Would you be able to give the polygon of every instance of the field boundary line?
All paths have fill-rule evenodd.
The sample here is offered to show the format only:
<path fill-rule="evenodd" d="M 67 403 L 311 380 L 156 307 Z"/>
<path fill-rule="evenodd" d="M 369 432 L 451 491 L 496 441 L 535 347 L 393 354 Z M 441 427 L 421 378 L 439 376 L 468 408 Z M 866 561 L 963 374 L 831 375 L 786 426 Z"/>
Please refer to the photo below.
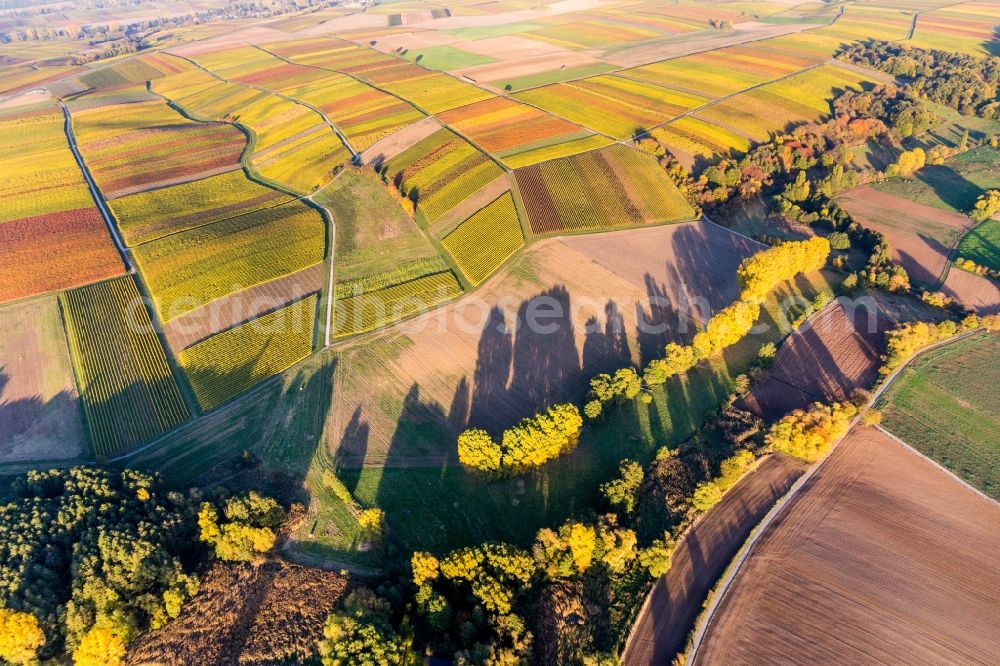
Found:
<path fill-rule="evenodd" d="M 67 138 L 68 145 L 83 176 L 86 181 L 92 197 L 101 213 L 105 223 L 120 255 L 129 273 L 133 273 L 136 269 L 129 255 L 123 240 L 119 234 L 112 217 L 103 199 L 77 146 L 71 118 L 68 108 L 63 101 L 58 100 L 64 116 L 64 133 Z"/>
<path fill-rule="evenodd" d="M 766 248 L 770 246 L 760 241 L 733 229 L 717 223 L 710 219 L 707 215 L 703 213 L 701 218 L 705 221 L 719 228 L 727 231 L 732 234 L 750 241 L 758 245 L 762 248 Z"/>
<path fill-rule="evenodd" d="M 701 646 L 714 617 L 722 603 L 727 597 L 733 582 L 766 529 L 772 524 L 792 501 L 805 484 L 818 472 L 835 451 L 839 444 L 855 430 L 861 418 L 860 413 L 852 421 L 846 433 L 833 444 L 826 455 L 810 467 L 764 517 L 736 556 L 725 579 L 719 582 L 717 592 L 704 612 L 701 620 L 695 629 L 690 646 L 685 655 L 685 663 L 694 666 Z M 941 346 L 952 343 L 984 330 L 979 328 L 933 344 L 921 349 L 888 376 L 869 398 L 864 408 L 869 410 L 892 385 L 898 377 L 912 362 L 926 353 Z"/>
<path fill-rule="evenodd" d="M 1000 508 L 1000 501 L 996 500 L 970 484 L 950 470 L 931 458 L 921 452 L 879 424 L 875 428 L 890 438 L 905 449 L 916 456 L 931 464 L 938 469 L 948 475 L 971 491 Z"/>

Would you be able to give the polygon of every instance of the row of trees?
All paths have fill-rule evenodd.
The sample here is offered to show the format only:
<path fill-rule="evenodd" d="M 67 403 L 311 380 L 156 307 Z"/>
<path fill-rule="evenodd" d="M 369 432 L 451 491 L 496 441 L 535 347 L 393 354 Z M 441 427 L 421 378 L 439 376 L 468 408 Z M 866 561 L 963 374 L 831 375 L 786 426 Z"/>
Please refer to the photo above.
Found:
<path fill-rule="evenodd" d="M 827 405 L 816 402 L 806 409 L 796 410 L 786 415 L 772 425 L 765 435 L 765 444 L 773 450 L 811 462 L 818 460 L 826 454 L 833 443 L 845 435 L 853 419 L 858 413 L 858 407 L 850 402 L 838 402 Z"/>
<path fill-rule="evenodd" d="M 473 469 L 495 475 L 513 474 L 541 466 L 548 461 L 572 450 L 578 443 L 583 421 L 578 408 L 570 403 L 552 405 L 544 412 L 524 419 L 517 425 L 504 431 L 501 441 L 497 442 L 483 429 L 468 429 L 458 437 L 458 456 L 461 463 Z"/>
<path fill-rule="evenodd" d="M 886 352 L 883 356 L 883 365 L 880 369 L 881 375 L 889 375 L 897 369 L 914 354 L 925 347 L 958 334 L 963 333 L 982 327 L 989 331 L 1000 330 L 1000 314 L 980 316 L 969 314 L 959 322 L 947 320 L 938 323 L 917 321 L 905 323 L 886 333 Z"/>

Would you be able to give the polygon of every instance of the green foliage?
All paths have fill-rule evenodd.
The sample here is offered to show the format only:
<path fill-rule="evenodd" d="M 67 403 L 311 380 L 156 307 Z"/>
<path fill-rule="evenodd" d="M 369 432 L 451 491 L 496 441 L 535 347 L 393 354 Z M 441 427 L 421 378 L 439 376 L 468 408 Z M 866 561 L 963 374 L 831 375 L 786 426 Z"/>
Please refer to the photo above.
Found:
<path fill-rule="evenodd" d="M 198 522 L 201 540 L 212 546 L 214 557 L 228 561 L 254 561 L 273 548 L 276 538 L 275 530 L 285 518 L 285 511 L 275 500 L 251 491 L 245 494 L 224 501 L 221 521 L 217 509 L 212 503 L 204 502 L 198 514 Z"/>
<path fill-rule="evenodd" d="M 196 540 L 193 508 L 180 494 L 166 494 L 157 478 L 129 470 L 120 472 L 82 467 L 69 469 L 30 472 L 11 483 L 9 501 L 0 507 L 0 606 L 35 616 L 47 641 L 38 654 L 44 659 L 63 652 L 64 641 L 72 650 L 95 625 L 114 632 L 125 643 L 150 627 L 157 627 L 178 613 L 181 605 L 197 591 L 198 581 L 183 566 Z"/>
<path fill-rule="evenodd" d="M 772 425 L 765 437 L 765 443 L 774 450 L 809 461 L 816 461 L 825 454 L 833 443 L 846 434 L 852 419 L 857 415 L 857 407 L 849 402 L 827 404 L 815 403 L 806 410 L 796 410 L 788 414 Z"/>
<path fill-rule="evenodd" d="M 621 461 L 619 468 L 619 475 L 613 479 L 601 485 L 600 491 L 609 504 L 616 510 L 626 514 L 631 514 L 635 507 L 638 493 L 641 487 L 644 477 L 644 470 L 642 465 L 634 461 L 626 459 Z"/>
<path fill-rule="evenodd" d="M 691 502 L 693 508 L 700 512 L 706 511 L 716 505 L 722 498 L 722 491 L 716 482 L 709 480 L 698 485 L 692 497 Z"/>
<path fill-rule="evenodd" d="M 991 218 L 1000 213 L 1000 190 L 996 189 L 990 189 L 981 195 L 976 202 L 970 216 L 974 221 L 983 222 Z"/>
<path fill-rule="evenodd" d="M 534 560 L 528 553 L 506 544 L 487 543 L 454 551 L 440 560 L 440 574 L 449 581 L 469 584 L 473 595 L 488 611 L 500 614 L 510 613 L 514 598 L 525 588 L 529 587 L 537 571 Z"/>
<path fill-rule="evenodd" d="M 639 551 L 638 556 L 638 561 L 648 572 L 651 577 L 658 578 L 669 571 L 672 561 L 672 557 L 676 544 L 669 533 L 664 533 L 663 537 L 656 539 L 646 548 Z"/>
<path fill-rule="evenodd" d="M 720 464 L 720 475 L 716 480 L 716 485 L 723 491 L 732 487 L 755 462 L 755 457 L 749 450 L 741 449 L 735 453 Z"/>
<path fill-rule="evenodd" d="M 406 652 L 403 642 L 394 630 L 390 621 L 390 608 L 387 602 L 378 598 L 369 590 L 363 588 L 350 594 L 345 600 L 343 610 L 328 617 L 323 629 L 324 638 L 319 641 L 318 648 L 324 666 L 397 666 L 404 663 Z"/>
<path fill-rule="evenodd" d="M 611 572 L 621 572 L 636 556 L 637 539 L 634 531 L 617 527 L 615 516 L 611 515 L 600 518 L 594 526 L 571 520 L 562 525 L 557 531 L 547 528 L 539 529 L 533 549 L 533 555 L 540 568 L 550 580 L 555 580 L 585 573 L 597 562 L 602 562 Z"/>
<path fill-rule="evenodd" d="M 419 611 L 427 620 L 429 625 L 434 631 L 442 633 L 446 631 L 450 625 L 452 617 L 451 608 L 446 598 L 435 590 L 429 585 L 421 585 L 414 598 Z"/>
<path fill-rule="evenodd" d="M 832 250 L 844 251 L 849 250 L 851 246 L 850 239 L 847 233 L 838 231 L 830 233 L 827 237 L 828 241 Z"/>

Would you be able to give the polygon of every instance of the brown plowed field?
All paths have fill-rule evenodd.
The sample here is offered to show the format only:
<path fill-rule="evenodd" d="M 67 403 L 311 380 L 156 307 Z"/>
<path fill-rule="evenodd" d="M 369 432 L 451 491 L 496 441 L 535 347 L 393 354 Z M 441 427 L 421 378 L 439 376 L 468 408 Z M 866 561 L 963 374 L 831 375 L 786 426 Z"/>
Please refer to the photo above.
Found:
<path fill-rule="evenodd" d="M 973 222 L 964 216 L 921 204 L 867 187 L 860 187 L 838 196 L 837 200 L 861 225 L 884 233 L 893 251 L 893 259 L 901 264 L 909 273 L 911 280 L 928 285 L 937 284 L 953 251 L 950 247 L 963 231 L 973 226 Z"/>
<path fill-rule="evenodd" d="M 870 308 L 846 298 L 840 298 L 812 318 L 782 344 L 766 377 L 756 385 L 740 406 L 768 420 L 776 420 L 791 410 L 804 407 L 815 401 L 829 402 L 847 400 L 854 388 L 869 388 L 875 379 L 884 347 L 884 332 L 889 326 L 888 320 L 872 302 Z"/>
<path fill-rule="evenodd" d="M 913 282 L 936 288 L 948 264 L 956 255 L 954 247 L 959 236 L 975 224 L 968 217 L 921 204 L 867 187 L 861 187 L 838 196 L 837 201 L 861 224 L 885 234 L 893 252 L 893 259 L 905 268 Z M 958 271 L 950 269 L 942 290 L 964 307 L 982 313 L 990 313 L 1000 310 L 1000 289 L 990 280 L 976 276 L 955 275 Z"/>
<path fill-rule="evenodd" d="M 235 292 L 182 315 L 165 324 L 164 333 L 168 343 L 175 354 L 217 333 L 234 327 L 244 322 L 295 302 L 307 295 L 319 291 L 325 283 L 326 267 L 323 262 L 313 266 L 268 282 Z"/>
<path fill-rule="evenodd" d="M 876 429 L 856 428 L 760 537 L 716 612 L 695 662 L 699 664 L 1000 664 L 1000 557 L 1000 508 Z"/>
<path fill-rule="evenodd" d="M 701 609 L 703 601 L 745 541 L 753 528 L 804 471 L 806 465 L 799 460 L 777 453 L 763 461 L 757 470 L 743 479 L 726 494 L 721 502 L 713 508 L 688 532 L 675 551 L 670 570 L 657 581 L 636 623 L 622 656 L 624 666 L 648 666 L 669 664 L 675 655 L 684 648 L 685 642 Z"/>
<path fill-rule="evenodd" d="M 340 466 L 432 464 L 454 454 L 454 436 L 469 423 L 495 430 L 505 428 L 553 401 L 582 397 L 590 376 L 660 354 L 669 339 L 690 339 L 696 330 L 683 304 L 686 299 L 717 309 L 729 303 L 739 293 L 734 274 L 740 260 L 760 248 L 756 243 L 708 223 L 698 222 L 620 232 L 546 239 L 532 245 L 475 292 L 448 305 L 363 340 L 345 343 L 338 355 L 336 385 L 327 434 Z M 539 313 L 537 329 L 527 324 L 531 311 Z M 641 333 L 639 321 L 650 324 Z"/>

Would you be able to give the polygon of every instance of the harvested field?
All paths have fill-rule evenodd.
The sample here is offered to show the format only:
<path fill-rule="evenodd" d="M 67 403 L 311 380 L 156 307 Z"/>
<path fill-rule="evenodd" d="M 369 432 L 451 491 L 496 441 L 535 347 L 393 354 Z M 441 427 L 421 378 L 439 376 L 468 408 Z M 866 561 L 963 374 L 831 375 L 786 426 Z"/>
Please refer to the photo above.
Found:
<path fill-rule="evenodd" d="M 548 402 L 581 394 L 590 375 L 639 360 L 646 353 L 661 353 L 666 340 L 694 335 L 694 326 L 681 311 L 686 303 L 703 299 L 713 310 L 728 304 L 739 294 L 734 275 L 739 262 L 760 246 L 713 225 L 699 222 L 606 234 L 555 238 L 536 243 L 492 277 L 471 305 L 463 300 L 389 329 L 384 335 L 344 348 L 338 370 L 343 397 L 331 411 L 331 442 L 342 465 L 378 464 L 397 465 L 416 459 L 431 459 L 452 452 L 456 423 L 429 410 L 420 426 L 394 434 L 400 414 L 386 405 L 405 404 L 407 390 L 418 390 L 422 404 L 454 405 L 464 390 L 470 422 L 492 430 L 503 429 Z M 536 296 L 546 296 L 561 309 L 559 335 L 534 334 L 525 326 L 525 306 Z M 357 425 L 357 413 L 371 430 L 363 446 L 349 435 Z M 640 319 L 654 329 L 668 329 L 636 336 Z M 702 264 L 703 256 L 715 257 L 710 268 Z M 496 330 L 501 321 L 510 329 L 505 332 Z"/>
<path fill-rule="evenodd" d="M 776 453 L 764 460 L 757 469 L 739 482 L 725 494 L 722 501 L 714 507 L 695 524 L 675 549 L 670 570 L 656 582 L 634 626 L 621 658 L 623 666 L 650 666 L 669 663 L 677 653 L 681 651 L 708 594 L 755 526 L 804 471 L 806 466 L 802 461 Z"/>
<path fill-rule="evenodd" d="M 893 251 L 893 259 L 898 262 L 906 269 L 912 280 L 927 285 L 937 284 L 954 253 L 953 246 L 959 235 L 974 224 L 968 217 L 918 203 L 868 187 L 861 187 L 837 196 L 837 202 L 842 206 L 862 225 L 884 233 Z"/>
<path fill-rule="evenodd" d="M 309 294 L 319 292 L 326 283 L 326 266 L 321 263 L 305 269 L 250 288 L 245 289 L 211 302 L 176 318 L 164 325 L 164 337 L 175 355 L 218 332 L 226 330 L 278 308 L 286 306 Z"/>
<path fill-rule="evenodd" d="M 963 306 L 980 314 L 992 314 L 1000 312 L 1000 287 L 996 281 L 980 275 L 970 273 L 951 266 L 941 290 L 947 296 L 955 300 Z"/>
<path fill-rule="evenodd" d="M 162 628 L 143 635 L 130 646 L 124 663 L 134 666 L 188 666 L 192 664 L 237 664 L 259 666 L 296 660 L 315 654 L 315 644 L 322 636 L 322 628 L 326 618 L 338 605 L 348 586 L 346 578 L 333 573 L 273 559 L 259 566 L 247 563 L 215 563 L 205 576 L 198 595 L 184 607 L 179 617 Z"/>
<path fill-rule="evenodd" d="M 0 308 L 2 331 L 0 335 L 0 462 L 70 459 L 81 455 L 86 449 L 76 387 L 69 352 L 56 297 L 47 297 Z"/>
<path fill-rule="evenodd" d="M 709 626 L 694 664 L 771 663 L 996 663 L 1000 658 L 1000 619 L 996 612 L 996 600 L 1000 595 L 1000 508 L 875 429 L 858 427 L 846 438 L 755 544 Z"/>
<path fill-rule="evenodd" d="M 1000 351 L 1000 335 L 981 333 L 935 348 L 908 365 L 880 401 L 884 427 L 967 482 L 1000 501 L 1000 447 L 996 435 L 1000 425 L 1000 394 L 996 390 L 998 377 L 996 360 Z"/>
<path fill-rule="evenodd" d="M 877 377 L 884 346 L 883 336 L 890 323 L 873 302 L 858 302 L 842 297 L 832 303 L 792 334 L 781 346 L 768 373 L 738 405 L 769 421 L 776 420 L 788 412 L 817 401 L 826 402 L 847 400 L 855 388 L 869 389 Z"/>

